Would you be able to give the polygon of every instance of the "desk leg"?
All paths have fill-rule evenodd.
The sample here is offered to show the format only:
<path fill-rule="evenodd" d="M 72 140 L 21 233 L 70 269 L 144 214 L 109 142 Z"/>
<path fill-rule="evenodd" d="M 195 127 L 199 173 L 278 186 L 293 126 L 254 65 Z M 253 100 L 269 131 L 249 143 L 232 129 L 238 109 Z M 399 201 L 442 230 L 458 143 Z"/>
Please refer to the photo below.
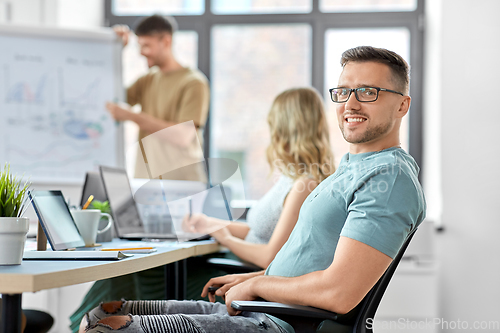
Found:
<path fill-rule="evenodd" d="M 186 298 L 187 290 L 187 285 L 186 281 L 187 273 L 187 260 L 184 259 L 177 262 L 172 263 L 165 265 L 165 298 L 167 299 L 183 300 Z"/>
<path fill-rule="evenodd" d="M 185 259 L 178 262 L 178 290 L 177 299 L 180 300 L 185 300 L 187 295 L 187 259 Z"/>
<path fill-rule="evenodd" d="M 178 264 L 179 263 L 176 262 L 165 265 L 165 299 L 169 300 L 172 299 L 177 299 L 176 297 L 177 283 L 178 285 L 177 278 L 177 270 Z"/>
<path fill-rule="evenodd" d="M 2 308 L 0 333 L 21 333 L 21 313 L 22 294 L 2 294 Z"/>

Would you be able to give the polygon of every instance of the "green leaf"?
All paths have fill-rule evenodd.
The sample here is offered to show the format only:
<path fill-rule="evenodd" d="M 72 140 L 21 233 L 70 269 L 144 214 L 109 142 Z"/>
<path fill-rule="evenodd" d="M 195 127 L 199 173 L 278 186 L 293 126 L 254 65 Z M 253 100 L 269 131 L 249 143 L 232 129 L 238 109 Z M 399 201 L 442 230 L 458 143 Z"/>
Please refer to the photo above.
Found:
<path fill-rule="evenodd" d="M 0 170 L 0 217 L 20 217 L 26 196 L 31 183 L 27 181 L 23 184 L 21 178 L 11 174 L 10 166 L 7 162 L 2 170 Z"/>
<path fill-rule="evenodd" d="M 104 213 L 110 213 L 110 211 L 109 202 L 107 201 L 102 202 L 97 200 L 93 200 L 91 204 L 92 208 L 97 209 Z"/>

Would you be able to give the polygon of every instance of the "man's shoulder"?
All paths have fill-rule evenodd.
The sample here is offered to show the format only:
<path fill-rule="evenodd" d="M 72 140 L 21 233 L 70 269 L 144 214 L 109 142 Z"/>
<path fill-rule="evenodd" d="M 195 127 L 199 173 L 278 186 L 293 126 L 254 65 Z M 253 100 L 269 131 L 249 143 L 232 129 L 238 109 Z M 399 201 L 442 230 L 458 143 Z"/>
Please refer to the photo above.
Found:
<path fill-rule="evenodd" d="M 174 72 L 171 72 L 167 74 L 163 73 L 159 68 L 155 66 L 148 70 L 149 71 L 138 79 L 151 79 L 156 78 L 168 80 L 169 79 L 180 80 L 188 82 L 191 81 L 199 81 L 208 82 L 207 77 L 200 70 L 193 68 L 188 67 L 184 67 Z"/>
<path fill-rule="evenodd" d="M 386 152 L 383 152 L 377 156 L 373 156 L 373 167 L 368 170 L 365 177 L 377 183 L 383 189 L 388 190 L 390 187 L 394 193 L 401 193 L 408 198 L 413 197 L 418 202 L 425 206 L 425 200 L 423 196 L 423 191 L 418 178 L 420 169 L 412 156 L 402 149 L 397 149 Z M 386 191 L 388 195 L 390 194 L 390 191 Z"/>
<path fill-rule="evenodd" d="M 349 182 L 352 191 L 357 191 L 360 189 L 359 185 L 366 184 L 382 184 L 388 187 L 398 187 L 416 190 L 419 194 L 421 191 L 421 186 L 418 178 L 419 172 L 419 167 L 412 157 L 402 149 L 392 149 L 388 151 L 376 152 L 358 161 L 347 167 L 346 171 L 352 182 Z"/>
<path fill-rule="evenodd" d="M 196 68 L 184 67 L 183 69 L 179 71 L 179 77 L 178 79 L 182 80 L 182 82 L 186 84 L 191 83 L 200 83 L 207 84 L 208 80 L 204 73 L 197 69 Z"/>
<path fill-rule="evenodd" d="M 144 88 L 154 83 L 155 77 L 161 76 L 161 71 L 157 66 L 150 68 L 147 72 L 138 78 L 133 85 L 134 86 L 142 87 Z"/>
<path fill-rule="evenodd" d="M 406 152 L 402 149 L 392 149 L 385 151 L 379 152 L 372 155 L 363 160 L 363 164 L 365 169 L 371 169 L 375 171 L 382 169 L 392 168 L 396 168 L 401 171 L 409 174 L 418 175 L 420 170 L 416 162 L 411 155 Z"/>

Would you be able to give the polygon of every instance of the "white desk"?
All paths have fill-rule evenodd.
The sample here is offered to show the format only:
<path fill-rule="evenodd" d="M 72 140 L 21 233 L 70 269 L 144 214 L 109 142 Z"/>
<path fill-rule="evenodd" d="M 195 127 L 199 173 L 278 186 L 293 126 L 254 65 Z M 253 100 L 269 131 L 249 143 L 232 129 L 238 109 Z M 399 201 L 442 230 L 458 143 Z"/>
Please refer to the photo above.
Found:
<path fill-rule="evenodd" d="M 56 288 L 115 277 L 169 264 L 176 264 L 184 259 L 195 256 L 212 253 L 219 251 L 219 245 L 213 241 L 202 241 L 198 242 L 186 242 L 178 244 L 160 243 L 151 243 L 158 251 L 150 254 L 135 254 L 131 257 L 117 261 L 87 261 L 37 260 L 23 261 L 21 265 L 13 266 L 0 266 L 0 292 L 3 298 L 2 323 L 0 331 L 5 333 L 20 332 L 21 326 L 21 301 L 23 292 L 34 292 L 46 289 Z M 177 295 L 180 294 L 176 291 L 184 278 L 182 270 L 175 266 L 170 270 L 170 276 L 177 282 L 172 286 Z M 115 247 L 120 246 L 125 247 L 123 241 L 102 244 L 106 247 Z M 136 242 L 126 242 L 127 246 L 132 247 Z"/>

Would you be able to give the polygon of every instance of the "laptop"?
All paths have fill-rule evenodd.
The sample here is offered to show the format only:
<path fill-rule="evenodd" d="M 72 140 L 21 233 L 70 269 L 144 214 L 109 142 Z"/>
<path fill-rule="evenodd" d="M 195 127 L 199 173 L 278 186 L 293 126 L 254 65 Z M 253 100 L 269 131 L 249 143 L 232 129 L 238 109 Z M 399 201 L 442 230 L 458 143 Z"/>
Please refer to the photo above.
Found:
<path fill-rule="evenodd" d="M 80 202 L 80 207 L 83 207 L 90 195 L 93 195 L 94 199 L 99 201 L 104 202 L 108 200 L 102 182 L 101 176 L 99 172 L 87 172 L 86 174 Z"/>
<path fill-rule="evenodd" d="M 137 240 L 142 239 L 200 240 L 207 239 L 211 236 L 204 234 L 189 233 L 177 230 L 169 232 L 146 232 L 146 228 L 139 211 L 137 203 L 134 197 L 128 176 L 125 169 L 104 166 L 100 166 L 100 171 L 106 195 L 108 199 L 112 215 L 114 220 L 117 236 L 123 239 Z M 201 199 L 196 201 L 200 208 L 193 210 L 199 212 L 204 210 L 201 200 L 206 201 L 207 200 Z M 171 223 L 171 219 L 168 213 L 161 223 Z M 173 192 L 168 188 L 162 189 L 163 194 L 161 198 L 166 199 L 166 192 Z M 162 204 L 165 209 L 168 205 L 167 200 L 163 200 L 155 205 Z M 147 181 L 150 182 L 156 182 L 163 185 L 161 180 Z M 192 193 L 197 196 L 201 193 Z M 175 182 L 183 182 L 181 181 L 172 181 Z"/>
<path fill-rule="evenodd" d="M 28 194 L 41 225 L 53 251 L 24 251 L 23 259 L 38 260 L 117 260 L 128 257 L 118 251 L 94 251 L 94 248 L 85 248 L 85 243 L 78 230 L 65 199 L 61 191 L 30 191 Z M 72 249 L 76 251 L 63 251 Z"/>

